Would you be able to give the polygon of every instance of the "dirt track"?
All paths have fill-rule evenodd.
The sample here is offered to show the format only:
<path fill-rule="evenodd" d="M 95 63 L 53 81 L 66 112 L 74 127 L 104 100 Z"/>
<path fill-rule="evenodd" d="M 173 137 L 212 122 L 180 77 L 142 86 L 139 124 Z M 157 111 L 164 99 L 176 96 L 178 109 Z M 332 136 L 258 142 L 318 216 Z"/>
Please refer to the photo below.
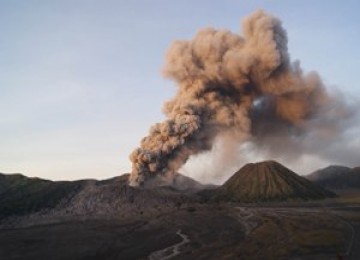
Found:
<path fill-rule="evenodd" d="M 352 244 L 348 259 L 359 259 L 360 243 L 358 233 L 360 226 L 360 222 L 355 222 L 360 215 L 358 211 L 342 207 L 332 208 L 331 213 L 320 207 L 296 207 L 276 206 L 246 207 L 242 205 L 224 204 L 217 204 L 207 205 L 195 204 L 193 205 L 184 205 L 180 208 L 165 214 L 160 214 L 155 217 L 129 220 L 125 222 L 121 219 L 77 221 L 19 229 L 5 230 L 0 231 L 0 259 L 12 260 L 73 259 L 148 259 L 151 254 L 155 255 L 160 253 L 164 259 L 232 259 L 236 258 L 245 259 L 335 259 L 338 254 L 345 256 L 350 244 Z M 354 235 L 351 229 L 347 223 L 351 223 L 356 231 Z"/>

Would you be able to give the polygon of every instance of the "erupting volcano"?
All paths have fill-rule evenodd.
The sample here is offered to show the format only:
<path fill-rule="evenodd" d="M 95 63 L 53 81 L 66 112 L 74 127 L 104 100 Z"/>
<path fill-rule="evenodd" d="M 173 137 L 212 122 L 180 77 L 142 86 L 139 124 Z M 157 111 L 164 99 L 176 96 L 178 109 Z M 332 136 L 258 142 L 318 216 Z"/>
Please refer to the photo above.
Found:
<path fill-rule="evenodd" d="M 178 89 L 176 96 L 165 104 L 164 112 L 167 117 L 165 121 L 154 125 L 151 129 L 149 135 L 142 140 L 140 146 L 131 154 L 132 170 L 130 177 L 130 184 L 135 186 L 143 184 L 154 177 L 172 177 L 189 157 L 211 149 L 215 138 L 230 134 L 237 143 L 251 141 L 255 146 L 264 147 L 269 150 L 278 149 L 285 143 L 296 146 L 302 136 L 325 127 L 336 131 L 339 119 L 347 116 L 342 101 L 337 100 L 326 91 L 323 82 L 316 72 L 304 74 L 297 61 L 291 63 L 287 47 L 287 35 L 280 20 L 262 11 L 257 11 L 242 21 L 243 36 L 228 31 L 209 28 L 199 31 L 193 40 L 174 42 L 167 53 L 163 74 L 177 83 Z M 275 136 L 281 136 L 281 144 L 273 144 Z"/>

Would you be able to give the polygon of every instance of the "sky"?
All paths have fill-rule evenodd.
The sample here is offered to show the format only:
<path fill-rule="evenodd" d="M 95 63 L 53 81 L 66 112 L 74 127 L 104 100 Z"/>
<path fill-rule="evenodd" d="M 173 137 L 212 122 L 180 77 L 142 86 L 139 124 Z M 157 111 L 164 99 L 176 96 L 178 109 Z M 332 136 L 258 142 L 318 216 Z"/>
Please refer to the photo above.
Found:
<path fill-rule="evenodd" d="M 359 1 L 312 1 L 308 0 L 240 1 L 229 0 L 221 1 L 177 1 L 153 0 L 145 1 L 131 0 L 105 1 L 83 0 L 40 1 L 30 0 L 0 0 L 0 173 L 17 173 L 55 180 L 70 180 L 88 178 L 104 179 L 132 171 L 128 156 L 147 133 L 151 125 L 164 119 L 161 111 L 163 103 L 174 95 L 176 88 L 174 83 L 162 77 L 161 73 L 165 52 L 174 40 L 192 38 L 199 29 L 206 27 L 224 28 L 240 33 L 240 20 L 259 8 L 281 19 L 289 37 L 289 51 L 293 60 L 299 59 L 305 71 L 317 70 L 329 88 L 336 88 L 352 100 L 360 99 L 359 73 L 360 63 L 359 41 L 360 17 L 358 13 L 360 6 Z M 294 167 L 302 174 L 330 162 L 309 160 L 313 163 Z"/>

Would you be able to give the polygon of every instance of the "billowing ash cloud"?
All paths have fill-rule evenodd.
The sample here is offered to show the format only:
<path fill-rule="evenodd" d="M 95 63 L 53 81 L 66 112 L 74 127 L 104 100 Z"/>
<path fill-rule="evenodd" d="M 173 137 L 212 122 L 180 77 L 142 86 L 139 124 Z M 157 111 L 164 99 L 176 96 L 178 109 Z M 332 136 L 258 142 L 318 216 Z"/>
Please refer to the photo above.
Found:
<path fill-rule="evenodd" d="M 230 136 L 234 143 L 251 141 L 253 145 L 275 151 L 282 151 L 282 146 L 294 145 L 305 135 L 316 132 L 325 135 L 335 135 L 339 120 L 348 117 L 351 113 L 342 100 L 337 100 L 326 91 L 320 77 L 315 73 L 303 74 L 298 62 L 291 62 L 287 48 L 287 35 L 278 19 L 261 11 L 257 11 L 242 21 L 243 36 L 228 31 L 209 28 L 199 31 L 192 41 L 175 41 L 167 52 L 164 75 L 177 83 L 178 89 L 176 96 L 165 104 L 164 109 L 167 119 L 163 122 L 154 125 L 151 129 L 149 135 L 142 140 L 140 146 L 130 156 L 133 166 L 129 182 L 133 185 L 140 185 L 155 176 L 171 176 L 185 163 L 190 156 L 211 149 L 215 139 L 221 136 Z"/>

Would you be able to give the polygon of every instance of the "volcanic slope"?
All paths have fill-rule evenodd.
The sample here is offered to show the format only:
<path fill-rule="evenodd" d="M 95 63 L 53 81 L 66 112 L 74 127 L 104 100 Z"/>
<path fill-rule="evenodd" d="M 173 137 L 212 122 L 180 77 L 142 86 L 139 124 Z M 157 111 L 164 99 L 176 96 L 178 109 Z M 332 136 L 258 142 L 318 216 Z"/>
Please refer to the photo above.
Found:
<path fill-rule="evenodd" d="M 306 176 L 306 178 L 315 183 L 327 189 L 339 191 L 354 190 L 360 190 L 360 167 L 352 168 L 341 166 L 333 165 L 316 171 Z"/>
<path fill-rule="evenodd" d="M 219 188 L 215 191 L 212 197 L 215 200 L 222 200 L 244 202 L 280 201 L 295 200 L 309 200 L 322 199 L 328 197 L 334 197 L 335 194 L 320 187 L 290 170 L 279 163 L 274 161 L 263 161 L 265 162 L 254 163 L 250 163 L 244 166 Z"/>
<path fill-rule="evenodd" d="M 51 181 L 38 178 L 30 178 L 20 174 L 0 174 L 0 225 L 6 225 L 13 222 L 12 217 L 24 217 L 24 221 L 28 222 L 28 216 L 32 215 L 31 221 L 42 223 L 48 220 L 61 219 L 65 217 L 77 216 L 92 217 L 102 216 L 131 217 L 146 214 L 150 215 L 168 211 L 179 205 L 192 199 L 195 192 L 204 188 L 201 184 L 190 178 L 180 174 L 176 175 L 172 183 L 168 183 L 168 186 L 158 187 L 155 189 L 147 189 L 135 188 L 128 185 L 129 174 L 101 181 L 93 180 L 65 181 Z"/>
<path fill-rule="evenodd" d="M 84 187 L 85 181 L 76 181 L 72 182 L 68 181 L 61 181 L 55 182 L 38 178 L 30 178 L 20 174 L 0 174 L 0 219 L 12 215 L 22 215 L 38 211 L 47 208 L 52 208 L 61 203 L 69 200 Z"/>

